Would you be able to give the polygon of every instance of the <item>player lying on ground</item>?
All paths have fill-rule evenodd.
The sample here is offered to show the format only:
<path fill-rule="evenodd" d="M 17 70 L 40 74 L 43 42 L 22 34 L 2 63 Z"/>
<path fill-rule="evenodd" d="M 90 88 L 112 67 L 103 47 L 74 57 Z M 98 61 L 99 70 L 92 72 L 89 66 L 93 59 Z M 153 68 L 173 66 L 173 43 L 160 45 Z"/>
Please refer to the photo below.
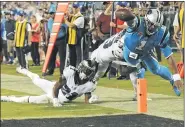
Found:
<path fill-rule="evenodd" d="M 123 52 L 122 49 L 123 45 L 122 36 L 124 35 L 124 31 L 120 31 L 122 32 L 116 34 L 112 36 L 108 39 L 103 42 L 97 49 L 92 52 L 91 56 L 91 60 L 95 61 L 99 64 L 96 65 L 96 72 L 95 79 L 98 80 L 106 71 L 110 63 L 111 62 L 117 60 L 125 64 L 123 65 L 127 65 L 128 70 L 130 70 L 130 78 L 135 91 L 133 100 L 136 100 L 137 90 L 137 81 L 138 77 L 143 78 L 144 76 L 144 71 L 146 71 L 142 68 L 140 71 L 140 73 L 138 73 L 136 66 L 134 66 L 125 62 L 122 62 L 123 61 L 125 60 L 121 59 L 122 57 Z M 117 67 L 114 63 L 111 65 L 117 68 Z"/>
<path fill-rule="evenodd" d="M 127 9 L 121 9 L 116 12 L 116 17 L 117 17 L 121 20 L 126 21 L 128 26 L 127 30 L 123 37 L 124 44 L 123 47 L 123 56 L 122 56 L 126 61 L 127 62 L 133 65 L 135 65 L 142 61 L 146 64 L 147 68 L 154 74 L 158 75 L 167 80 L 168 80 L 173 87 L 174 91 L 177 96 L 180 96 L 181 92 L 180 89 L 183 85 L 181 81 L 180 75 L 178 73 L 177 66 L 172 54 L 172 50 L 168 45 L 170 36 L 168 30 L 165 26 L 161 25 L 163 24 L 163 14 L 157 9 L 150 9 L 146 14 L 144 18 L 140 18 L 136 16 L 130 11 Z M 172 76 L 172 74 L 167 67 L 160 65 L 156 59 L 152 56 L 150 52 L 156 46 L 160 46 L 163 53 L 168 62 L 172 69 L 173 69 L 174 73 Z"/>
<path fill-rule="evenodd" d="M 17 71 L 18 72 L 23 74 L 26 75 L 31 78 L 33 83 L 37 86 L 41 88 L 45 93 L 45 94 L 38 96 L 25 96 L 21 97 L 9 96 L 1 96 L 1 101 L 13 102 L 24 103 L 38 103 L 36 104 L 44 103 L 48 103 L 52 102 L 53 106 L 57 107 L 61 106 L 65 102 L 71 101 L 84 94 L 89 92 L 93 92 L 94 91 L 96 87 L 96 83 L 93 78 L 94 78 L 95 72 L 95 67 L 93 63 L 89 60 L 83 60 L 79 65 L 77 69 L 71 66 L 67 67 L 64 69 L 63 76 L 58 79 L 60 80 L 56 82 L 52 82 L 41 78 L 38 75 L 31 72 L 25 69 L 18 68 Z M 97 96 L 94 95 L 90 97 L 89 102 L 90 103 L 97 101 Z"/>

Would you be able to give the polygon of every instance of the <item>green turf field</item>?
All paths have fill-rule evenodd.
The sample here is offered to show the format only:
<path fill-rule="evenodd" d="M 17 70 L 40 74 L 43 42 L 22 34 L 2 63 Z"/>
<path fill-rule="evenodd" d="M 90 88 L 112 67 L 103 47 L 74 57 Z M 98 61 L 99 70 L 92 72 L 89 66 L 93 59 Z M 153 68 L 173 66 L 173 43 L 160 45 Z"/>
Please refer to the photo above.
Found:
<path fill-rule="evenodd" d="M 123 113 L 126 111 L 110 108 L 106 108 L 104 107 L 87 104 L 82 103 L 78 102 L 64 104 L 64 106 L 60 108 L 54 108 L 53 109 L 52 104 L 22 104 L 10 102 L 2 102 L 1 105 L 1 116 L 3 119 L 16 118 L 20 119 L 34 117 L 42 118 L 46 117 L 71 117 L 75 114 L 77 116 L 85 116 L 107 114 Z M 1 89 L 2 95 L 17 95 L 19 96 L 24 95 L 28 95 L 28 94 L 20 92 L 9 90 L 7 90 Z"/>
<path fill-rule="evenodd" d="M 114 78 L 110 80 L 106 78 L 102 78 L 98 83 L 97 94 L 102 98 L 100 103 L 96 104 L 84 104 L 84 98 L 82 97 L 76 100 L 72 103 L 66 103 L 63 107 L 59 108 L 53 108 L 51 104 L 44 105 L 42 104 L 21 104 L 5 102 L 1 102 L 1 117 L 4 119 L 11 119 L 24 118 L 39 117 L 37 118 L 46 117 L 66 117 L 83 116 L 106 115 L 122 114 L 135 113 L 137 106 L 136 102 L 131 102 L 130 100 L 133 96 L 133 89 L 130 81 L 122 81 L 124 80 L 119 81 Z M 149 102 L 149 113 L 157 115 L 162 111 L 160 106 L 167 105 L 170 107 L 163 114 L 162 116 L 165 116 L 170 113 L 174 116 L 174 110 L 178 111 L 176 115 L 180 115 L 178 119 L 181 119 L 183 108 L 183 106 L 180 106 L 183 101 L 183 95 L 180 97 L 176 97 L 169 83 L 161 78 L 157 76 L 155 76 L 149 72 L 147 72 L 145 78 L 146 76 L 148 87 L 148 91 L 149 95 L 153 98 L 153 102 Z M 2 86 L 1 91 L 1 95 L 19 95 L 17 96 L 26 95 L 38 95 L 41 93 L 37 92 L 37 87 L 32 88 L 32 84 L 29 78 L 20 74 L 15 71 L 16 66 L 6 65 L 1 65 L 1 72 L 2 80 L 1 82 Z M 57 80 L 59 75 L 59 71 L 57 68 L 53 76 L 47 76 L 46 79 L 53 80 Z M 39 74 L 41 77 L 41 67 L 30 67 L 30 71 Z M 170 105 L 174 103 L 181 107 L 172 109 Z M 180 59 L 179 54 L 175 53 L 175 59 L 178 60 Z M 160 64 L 167 65 L 166 60 L 163 59 L 163 62 Z M 152 106 L 156 107 L 156 112 L 154 111 Z M 172 117 L 178 118 L 176 116 Z M 30 88 L 27 85 L 31 86 Z M 155 106 L 157 103 L 157 107 Z"/>

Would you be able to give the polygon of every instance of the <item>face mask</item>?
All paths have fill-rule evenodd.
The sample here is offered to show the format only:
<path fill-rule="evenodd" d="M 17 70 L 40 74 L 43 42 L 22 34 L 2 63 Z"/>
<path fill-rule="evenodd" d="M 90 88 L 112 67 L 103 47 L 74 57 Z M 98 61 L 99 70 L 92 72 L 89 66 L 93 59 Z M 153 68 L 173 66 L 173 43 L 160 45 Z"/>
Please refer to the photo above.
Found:
<path fill-rule="evenodd" d="M 146 20 L 146 24 L 147 30 L 150 34 L 154 34 L 158 29 L 160 27 L 154 24 L 149 21 Z"/>

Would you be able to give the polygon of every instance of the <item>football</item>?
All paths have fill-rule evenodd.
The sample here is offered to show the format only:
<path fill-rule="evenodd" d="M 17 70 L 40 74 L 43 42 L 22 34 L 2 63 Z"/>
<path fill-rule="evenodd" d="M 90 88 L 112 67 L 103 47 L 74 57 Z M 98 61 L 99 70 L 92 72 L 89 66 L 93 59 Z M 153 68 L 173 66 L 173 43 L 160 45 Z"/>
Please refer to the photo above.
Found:
<path fill-rule="evenodd" d="M 117 18 L 118 18 L 123 21 L 127 21 L 131 20 L 135 18 L 135 15 L 132 13 L 133 12 L 127 9 L 120 9 L 118 10 L 117 10 L 115 14 Z"/>

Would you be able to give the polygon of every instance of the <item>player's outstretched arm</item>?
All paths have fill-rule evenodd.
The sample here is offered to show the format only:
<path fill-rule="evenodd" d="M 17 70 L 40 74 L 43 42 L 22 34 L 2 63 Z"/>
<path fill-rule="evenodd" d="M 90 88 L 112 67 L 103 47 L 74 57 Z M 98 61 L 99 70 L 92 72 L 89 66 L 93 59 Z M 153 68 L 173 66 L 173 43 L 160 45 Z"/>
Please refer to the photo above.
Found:
<path fill-rule="evenodd" d="M 170 66 L 173 72 L 173 74 L 174 86 L 175 86 L 180 90 L 182 88 L 183 84 L 182 84 L 180 75 L 179 75 L 175 59 L 174 59 L 172 50 L 170 46 L 168 46 L 169 39 L 170 35 L 168 31 L 168 29 L 166 29 L 162 39 L 160 43 L 161 49 L 162 52 L 166 59 L 167 59 L 168 63 Z"/>
<path fill-rule="evenodd" d="M 63 85 L 66 80 L 63 76 L 58 79 L 60 80 L 56 82 L 53 88 L 53 105 L 54 107 L 58 107 L 62 106 L 59 101 L 58 99 L 59 89 L 62 88 Z"/>

